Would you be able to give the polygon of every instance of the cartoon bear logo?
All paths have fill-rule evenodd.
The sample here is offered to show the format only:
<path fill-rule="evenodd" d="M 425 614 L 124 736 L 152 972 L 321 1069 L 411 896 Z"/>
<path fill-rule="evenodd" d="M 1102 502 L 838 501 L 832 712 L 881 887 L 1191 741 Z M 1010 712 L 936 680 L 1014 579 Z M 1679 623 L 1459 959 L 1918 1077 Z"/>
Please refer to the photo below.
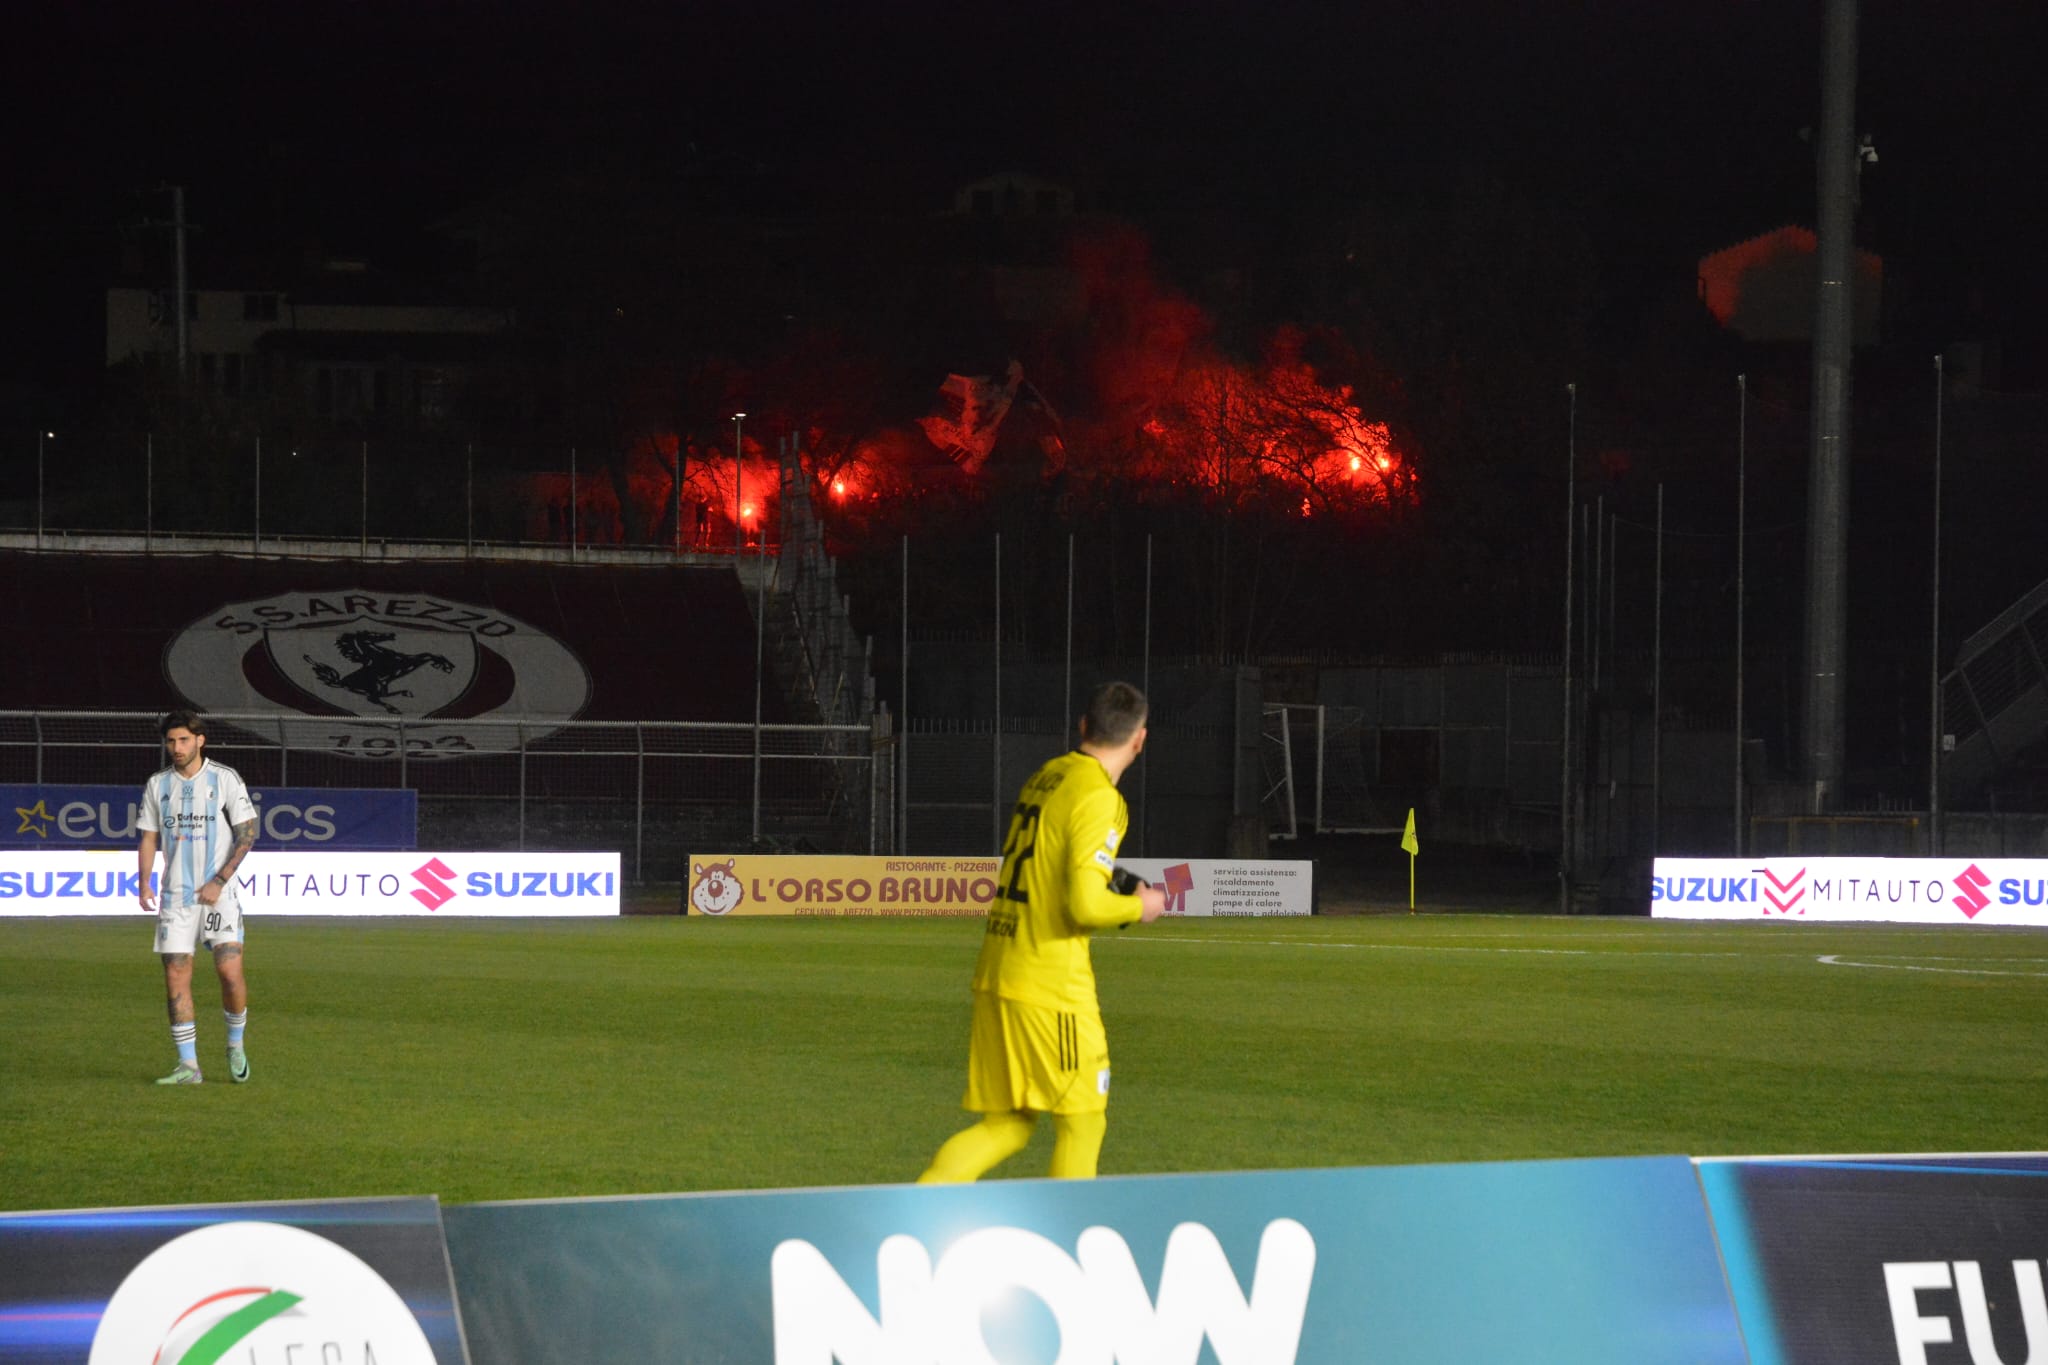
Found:
<path fill-rule="evenodd" d="M 742 888 L 736 874 L 736 858 L 721 863 L 697 864 L 693 868 L 696 879 L 689 900 L 698 913 L 715 916 L 726 915 L 743 900 Z"/>

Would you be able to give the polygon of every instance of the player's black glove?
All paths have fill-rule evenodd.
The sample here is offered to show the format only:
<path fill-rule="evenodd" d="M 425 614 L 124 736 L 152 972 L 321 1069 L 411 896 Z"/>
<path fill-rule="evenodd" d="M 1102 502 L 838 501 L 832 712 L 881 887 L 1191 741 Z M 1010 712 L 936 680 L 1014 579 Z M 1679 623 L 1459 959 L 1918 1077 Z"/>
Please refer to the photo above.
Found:
<path fill-rule="evenodd" d="M 1141 888 L 1150 884 L 1144 879 L 1134 872 L 1121 866 L 1115 866 L 1112 871 L 1108 884 L 1109 889 L 1114 895 L 1133 895 Z"/>

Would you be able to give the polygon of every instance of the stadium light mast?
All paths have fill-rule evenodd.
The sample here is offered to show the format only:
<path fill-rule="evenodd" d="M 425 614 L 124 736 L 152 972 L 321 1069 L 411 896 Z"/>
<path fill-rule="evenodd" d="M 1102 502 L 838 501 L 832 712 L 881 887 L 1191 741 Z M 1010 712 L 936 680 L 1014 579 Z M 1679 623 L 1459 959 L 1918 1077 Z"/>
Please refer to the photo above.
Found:
<path fill-rule="evenodd" d="M 735 520 L 736 539 L 735 544 L 736 566 L 744 550 L 743 455 L 743 423 L 747 414 L 742 411 L 734 413 L 732 418 L 735 428 Z"/>

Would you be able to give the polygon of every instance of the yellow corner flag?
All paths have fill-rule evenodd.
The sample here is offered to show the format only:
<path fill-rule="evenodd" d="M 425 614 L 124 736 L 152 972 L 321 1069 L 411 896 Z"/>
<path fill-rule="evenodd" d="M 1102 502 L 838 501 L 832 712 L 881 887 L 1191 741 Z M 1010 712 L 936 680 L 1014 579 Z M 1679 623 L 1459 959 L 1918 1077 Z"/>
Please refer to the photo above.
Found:
<path fill-rule="evenodd" d="M 1400 846 L 1410 855 L 1410 899 L 1409 908 L 1412 915 L 1415 910 L 1415 858 L 1419 851 L 1419 845 L 1416 834 L 1414 808 L 1409 808 Z"/>

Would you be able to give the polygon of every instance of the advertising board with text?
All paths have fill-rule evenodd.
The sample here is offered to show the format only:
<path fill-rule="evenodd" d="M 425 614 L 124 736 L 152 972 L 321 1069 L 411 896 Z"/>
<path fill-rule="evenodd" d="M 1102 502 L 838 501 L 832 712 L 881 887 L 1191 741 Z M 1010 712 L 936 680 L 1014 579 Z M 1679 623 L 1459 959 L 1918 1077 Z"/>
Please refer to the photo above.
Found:
<path fill-rule="evenodd" d="M 1166 891 L 1168 914 L 1201 917 L 1305 916 L 1314 912 L 1313 862 L 1308 860 L 1187 860 L 1124 858 L 1121 864 Z"/>
<path fill-rule="evenodd" d="M 257 811 L 261 844 L 324 851 L 407 850 L 417 843 L 417 793 L 410 789 L 352 789 L 252 787 L 249 793 Z M 35 849 L 133 847 L 139 835 L 135 823 L 142 797 L 140 785 L 0 784 L 0 848 Z"/>
<path fill-rule="evenodd" d="M 984 916 L 993 902 L 1000 859 L 984 857 L 924 857 L 699 853 L 689 856 L 687 913 L 714 916 L 782 915 L 793 916 Z"/>
<path fill-rule="evenodd" d="M 309 1365 L 465 1365 L 466 1355 L 436 1200 L 428 1197 L 0 1214 L 0 1365 L 131 1365 L 135 1362 Z"/>
<path fill-rule="evenodd" d="M 618 853 L 497 853 L 461 852 L 355 853 L 271 852 L 258 846 L 238 869 L 233 881 L 244 912 L 252 915 L 369 916 L 427 915 L 506 918 L 617 915 L 621 910 Z M 0 852 L 0 917 L 140 914 L 137 857 L 134 851 L 84 851 L 76 852 Z"/>
<path fill-rule="evenodd" d="M 1776 1160 L 1701 1160 L 1698 1165 L 1753 1365 L 2010 1365 L 2048 1360 L 2048 1303 L 2043 1300 L 2043 1261 L 2048 1258 L 2048 1156 L 2004 1155 Z"/>
<path fill-rule="evenodd" d="M 1654 863 L 1649 912 L 1653 918 L 1822 922 L 1880 922 L 1949 925 L 2048 927 L 2048 860 L 2017 859 L 1833 857 L 1773 857 L 1761 859 L 1657 858 Z"/>
<path fill-rule="evenodd" d="M 1530 1365 L 1744 1365 L 1742 1342 L 1691 1163 L 1682 1156 L 1465 1165 L 1047 1180 L 470 1205 L 445 1210 L 446 1234 L 471 1350 L 497 1365 L 576 1361 L 805 1365 L 1043 1365 L 1049 1361 L 1165 1365 L 1361 1365 L 1366 1362 L 1509 1362 Z"/>

